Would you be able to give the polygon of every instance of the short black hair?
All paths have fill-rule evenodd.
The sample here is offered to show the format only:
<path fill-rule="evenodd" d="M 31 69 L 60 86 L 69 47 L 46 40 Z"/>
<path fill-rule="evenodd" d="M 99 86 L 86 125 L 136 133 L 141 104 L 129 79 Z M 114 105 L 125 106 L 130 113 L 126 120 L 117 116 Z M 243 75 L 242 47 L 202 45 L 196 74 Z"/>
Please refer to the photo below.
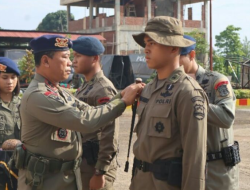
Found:
<path fill-rule="evenodd" d="M 44 52 L 39 52 L 34 54 L 35 65 L 36 67 L 40 66 L 42 56 L 46 55 L 47 56 L 50 58 L 54 58 L 53 57 L 56 51 L 46 51 Z"/>

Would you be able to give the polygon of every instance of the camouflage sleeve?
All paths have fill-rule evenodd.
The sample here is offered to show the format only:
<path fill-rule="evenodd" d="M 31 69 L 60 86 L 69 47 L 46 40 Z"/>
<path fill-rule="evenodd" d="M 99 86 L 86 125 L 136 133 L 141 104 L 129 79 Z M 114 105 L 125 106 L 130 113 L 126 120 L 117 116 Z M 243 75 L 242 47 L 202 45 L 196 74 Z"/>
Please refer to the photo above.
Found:
<path fill-rule="evenodd" d="M 74 105 L 69 105 L 55 99 L 48 97 L 41 92 L 37 91 L 30 94 L 25 105 L 25 108 L 28 113 L 43 122 L 57 127 L 62 128 L 68 129 L 85 133 L 91 133 L 104 126 L 109 122 L 115 119 L 116 117 L 120 116 L 125 109 L 126 106 L 123 100 L 117 99 L 106 104 L 101 106 L 93 107 L 80 101 L 76 99 Z"/>
<path fill-rule="evenodd" d="M 182 146 L 183 150 L 182 165 L 182 190 L 205 190 L 205 169 L 206 157 L 207 135 L 207 100 L 206 96 L 202 91 L 196 90 L 190 90 L 189 92 L 183 93 L 180 97 L 178 101 L 176 113 L 177 113 L 177 118 L 180 128 Z"/>
<path fill-rule="evenodd" d="M 208 122 L 211 126 L 223 128 L 230 128 L 233 123 L 235 116 L 235 96 L 232 88 L 230 84 L 230 83 L 226 77 L 221 77 L 215 81 L 213 90 L 215 95 L 214 103 L 210 103 L 209 105 Z"/>
<path fill-rule="evenodd" d="M 112 121 L 105 126 L 101 129 L 101 134 L 99 150 L 98 159 L 95 168 L 106 171 L 108 171 L 110 166 L 111 162 L 116 154 L 118 144 L 119 122 L 117 118 L 116 120 Z M 114 91 L 112 91 L 112 89 L 107 88 L 103 88 L 98 94 L 95 98 L 96 102 L 96 105 L 100 105 L 105 104 L 113 97 L 115 96 Z"/>

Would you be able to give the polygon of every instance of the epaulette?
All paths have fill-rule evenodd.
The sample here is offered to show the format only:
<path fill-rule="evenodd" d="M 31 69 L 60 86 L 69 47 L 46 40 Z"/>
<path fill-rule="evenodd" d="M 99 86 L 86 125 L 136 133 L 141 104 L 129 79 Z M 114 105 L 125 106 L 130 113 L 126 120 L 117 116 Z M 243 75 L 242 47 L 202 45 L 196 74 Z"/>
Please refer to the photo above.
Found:
<path fill-rule="evenodd" d="M 41 91 L 47 91 L 47 86 L 46 88 L 45 83 L 38 83 L 38 90 Z"/>
<path fill-rule="evenodd" d="M 195 81 L 196 80 L 191 77 L 187 75 L 186 74 L 186 79 L 191 83 L 195 90 L 201 90 L 203 89 L 199 86 L 201 85 L 197 85 L 199 84 Z"/>

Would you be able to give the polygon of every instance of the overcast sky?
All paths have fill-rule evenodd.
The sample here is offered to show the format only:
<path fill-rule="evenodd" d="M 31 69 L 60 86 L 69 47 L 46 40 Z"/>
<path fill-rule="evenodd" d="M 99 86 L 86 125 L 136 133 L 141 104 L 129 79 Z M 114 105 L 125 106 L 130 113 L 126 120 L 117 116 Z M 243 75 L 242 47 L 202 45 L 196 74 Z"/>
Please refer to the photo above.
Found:
<path fill-rule="evenodd" d="M 66 6 L 60 6 L 60 0 L 0 0 L 0 27 L 7 29 L 34 30 L 46 15 L 51 12 L 55 12 L 58 10 L 66 10 Z M 218 35 L 221 31 L 225 30 L 228 25 L 233 25 L 242 29 L 239 33 L 242 40 L 246 37 L 250 40 L 250 0 L 213 0 L 213 36 Z M 76 20 L 82 18 L 88 14 L 88 10 L 83 8 L 76 7 L 72 7 L 71 10 Z M 200 20 L 201 14 L 201 4 L 197 3 L 199 4 L 187 5 L 185 11 L 187 14 L 187 7 L 193 7 L 193 19 Z M 112 14 L 112 12 L 104 9 L 100 9 L 100 12 L 105 12 L 108 14 Z"/>

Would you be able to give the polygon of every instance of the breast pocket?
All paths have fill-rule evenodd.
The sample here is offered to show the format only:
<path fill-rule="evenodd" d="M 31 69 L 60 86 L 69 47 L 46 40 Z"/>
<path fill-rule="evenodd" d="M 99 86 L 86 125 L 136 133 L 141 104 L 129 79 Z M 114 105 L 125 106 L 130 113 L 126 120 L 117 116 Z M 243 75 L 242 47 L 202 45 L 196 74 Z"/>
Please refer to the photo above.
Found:
<path fill-rule="evenodd" d="M 163 138 L 171 138 L 172 130 L 171 131 L 172 126 L 171 119 L 171 108 L 170 106 L 162 105 L 161 106 L 157 106 L 155 110 L 154 108 L 150 117 L 150 122 L 148 130 L 148 136 L 152 137 Z"/>

